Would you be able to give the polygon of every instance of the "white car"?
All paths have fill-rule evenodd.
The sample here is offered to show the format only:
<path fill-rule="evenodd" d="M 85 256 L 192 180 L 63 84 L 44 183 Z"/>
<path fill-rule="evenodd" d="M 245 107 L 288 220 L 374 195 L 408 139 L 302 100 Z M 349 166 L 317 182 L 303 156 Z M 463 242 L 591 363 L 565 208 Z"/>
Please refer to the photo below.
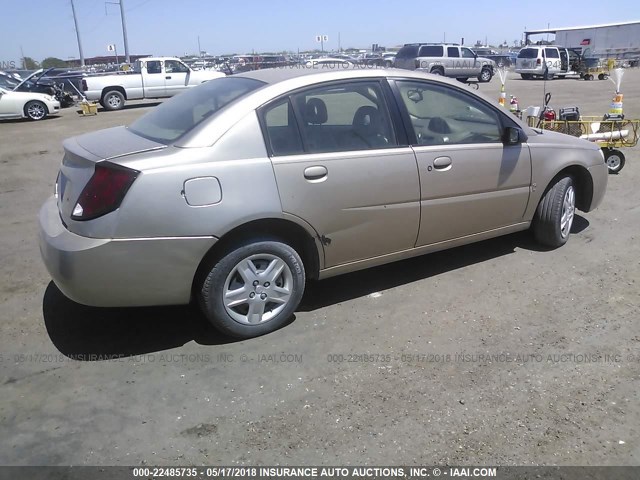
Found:
<path fill-rule="evenodd" d="M 58 114 L 60 110 L 60 102 L 50 95 L 38 93 L 10 91 L 0 87 L 0 119 L 17 118 L 27 118 L 31 120 L 40 120 L 44 118 L 48 115 Z"/>

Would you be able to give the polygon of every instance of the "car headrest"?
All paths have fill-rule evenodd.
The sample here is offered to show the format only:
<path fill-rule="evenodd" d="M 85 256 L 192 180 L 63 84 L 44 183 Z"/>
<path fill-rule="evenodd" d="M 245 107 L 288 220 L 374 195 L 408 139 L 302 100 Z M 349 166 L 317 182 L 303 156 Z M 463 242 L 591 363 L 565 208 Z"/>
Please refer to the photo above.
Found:
<path fill-rule="evenodd" d="M 304 109 L 304 121 L 308 124 L 313 124 L 317 125 L 326 123 L 328 119 L 328 116 L 326 104 L 321 99 L 315 98 L 310 98 L 306 103 Z"/>
<path fill-rule="evenodd" d="M 354 127 L 364 128 L 371 129 L 379 129 L 381 126 L 381 121 L 382 119 L 379 113 L 378 109 L 372 106 L 361 106 L 356 112 L 352 123 Z"/>

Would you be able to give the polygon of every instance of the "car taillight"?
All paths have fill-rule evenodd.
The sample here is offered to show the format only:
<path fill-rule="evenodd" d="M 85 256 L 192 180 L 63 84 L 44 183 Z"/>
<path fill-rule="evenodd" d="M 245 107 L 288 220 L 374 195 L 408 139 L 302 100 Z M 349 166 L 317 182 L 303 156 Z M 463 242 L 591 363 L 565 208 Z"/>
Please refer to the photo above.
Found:
<path fill-rule="evenodd" d="M 82 79 L 81 85 L 82 83 L 82 89 L 83 91 L 87 91 L 88 89 L 87 83 L 85 79 Z"/>
<path fill-rule="evenodd" d="M 81 193 L 73 210 L 71 217 L 73 220 L 82 221 L 96 218 L 116 210 L 120 205 L 130 187 L 140 173 L 138 171 L 106 162 L 96 164 L 93 175 Z"/>

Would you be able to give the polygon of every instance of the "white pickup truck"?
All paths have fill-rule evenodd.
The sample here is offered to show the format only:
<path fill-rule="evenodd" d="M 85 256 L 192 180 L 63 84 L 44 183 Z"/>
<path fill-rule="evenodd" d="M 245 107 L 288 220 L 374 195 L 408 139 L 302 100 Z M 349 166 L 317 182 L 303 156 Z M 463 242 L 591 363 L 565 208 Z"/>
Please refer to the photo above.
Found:
<path fill-rule="evenodd" d="M 225 77 L 224 73 L 213 71 L 194 71 L 177 58 L 163 57 L 147 57 L 136 61 L 132 71 L 100 76 L 88 76 L 82 79 L 82 87 L 83 93 L 88 100 L 97 101 L 107 110 L 121 110 L 127 100 L 171 97 L 187 89 L 216 78 Z"/>

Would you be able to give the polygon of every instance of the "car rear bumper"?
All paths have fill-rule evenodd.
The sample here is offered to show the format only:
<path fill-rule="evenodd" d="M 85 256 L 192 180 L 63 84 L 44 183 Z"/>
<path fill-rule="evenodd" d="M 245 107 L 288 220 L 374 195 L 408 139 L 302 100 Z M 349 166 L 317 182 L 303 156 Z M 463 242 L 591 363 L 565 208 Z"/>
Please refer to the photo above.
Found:
<path fill-rule="evenodd" d="M 101 239 L 79 236 L 67 230 L 60 217 L 55 197 L 51 197 L 45 203 L 39 213 L 40 250 L 45 265 L 58 288 L 69 298 L 81 304 L 104 307 L 120 307 L 184 304 L 190 302 L 192 283 L 198 266 L 207 252 L 216 242 L 216 237 L 179 237 L 157 238 Z"/>

